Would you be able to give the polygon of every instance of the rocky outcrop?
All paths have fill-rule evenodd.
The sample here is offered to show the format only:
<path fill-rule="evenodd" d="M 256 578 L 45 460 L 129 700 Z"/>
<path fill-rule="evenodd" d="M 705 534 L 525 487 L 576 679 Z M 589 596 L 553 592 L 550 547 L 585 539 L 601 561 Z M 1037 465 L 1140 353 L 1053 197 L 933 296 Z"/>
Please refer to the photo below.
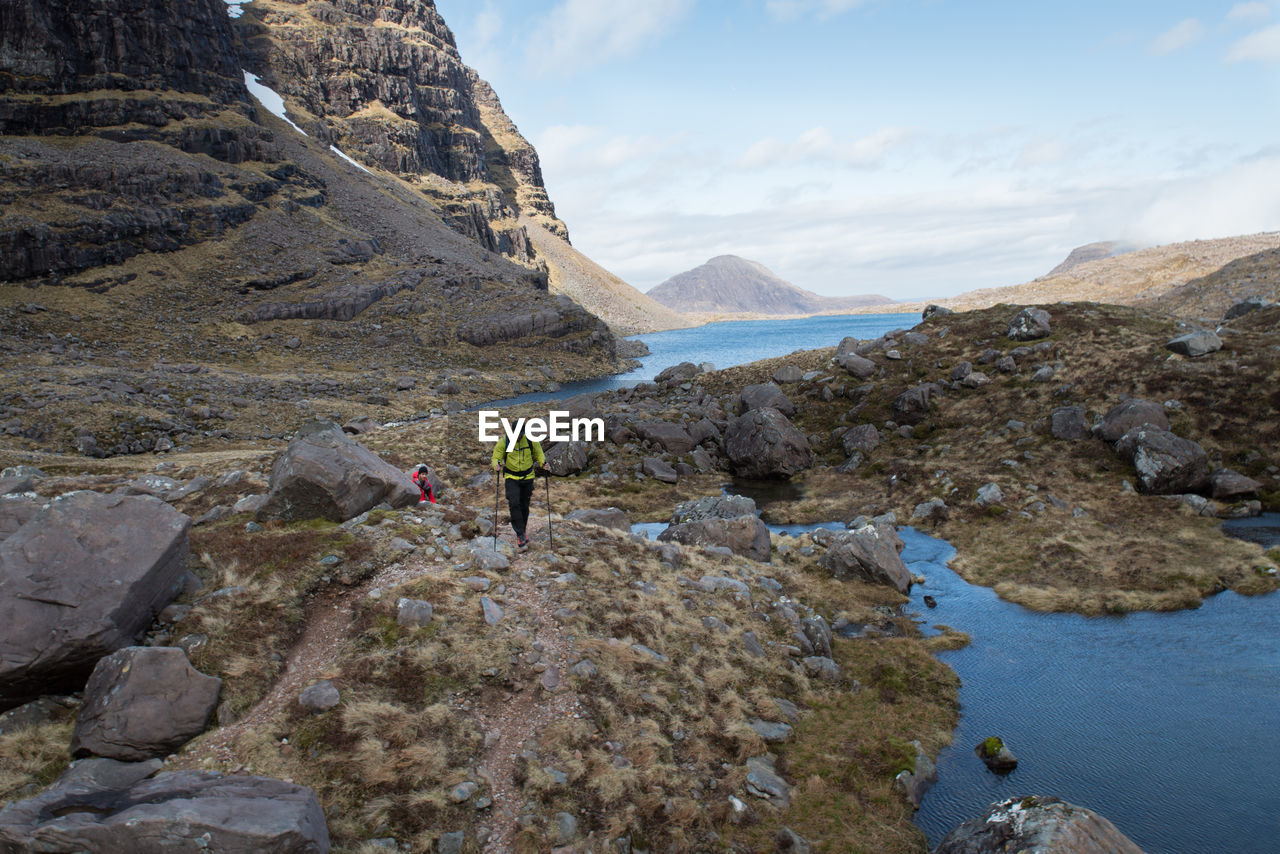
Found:
<path fill-rule="evenodd" d="M 688 545 L 719 546 L 741 555 L 760 561 L 769 561 L 771 549 L 771 539 L 767 526 L 759 519 L 755 503 L 751 499 L 740 496 L 716 496 L 682 503 L 674 509 L 670 526 L 657 536 L 660 541 L 672 541 Z"/>
<path fill-rule="evenodd" d="M 56 498 L 0 545 L 0 707 L 13 706 L 39 695 L 61 690 L 79 690 L 100 658 L 134 642 L 181 590 L 185 576 L 190 518 L 153 497 L 112 495 L 83 491 Z"/>
<path fill-rule="evenodd" d="M 261 518 L 277 518 L 287 521 L 321 518 L 341 523 L 383 502 L 395 507 L 416 505 L 421 493 L 403 472 L 345 435 L 338 425 L 325 422 L 314 422 L 302 429 L 273 465 L 267 499 L 257 515 Z"/>
<path fill-rule="evenodd" d="M 1162 406 L 1157 403 L 1139 398 L 1131 398 L 1118 404 L 1107 412 L 1102 419 L 1092 430 L 1094 436 L 1108 442 L 1115 442 L 1132 430 L 1146 426 L 1161 430 L 1169 430 L 1170 424 Z"/>
<path fill-rule="evenodd" d="M 644 440 L 652 443 L 668 453 L 675 454 L 682 454 L 692 450 L 697 443 L 687 430 L 679 424 L 665 421 L 643 421 L 636 423 L 633 427 L 634 431 Z"/>
<path fill-rule="evenodd" d="M 905 545 L 889 525 L 867 524 L 857 529 L 841 532 L 830 541 L 827 552 L 820 558 L 819 565 L 826 569 L 837 579 L 856 578 L 874 583 L 888 584 L 904 594 L 910 589 L 911 574 L 899 555 Z"/>
<path fill-rule="evenodd" d="M 273 303 L 261 305 L 240 315 L 237 320 L 242 323 L 252 323 L 275 320 L 298 319 L 317 319 L 349 321 L 383 298 L 395 295 L 401 291 L 416 289 L 423 277 L 422 271 L 407 271 L 377 284 L 348 284 L 317 299 L 294 303 Z"/>
<path fill-rule="evenodd" d="M 934 850 L 933 854 L 1000 854 L 1017 851 L 1063 854 L 1142 854 L 1142 850 L 1117 830 L 1111 822 L 1091 810 L 1049 797 L 1008 798 L 992 804 L 984 814 L 966 821 L 946 836 Z"/>
<path fill-rule="evenodd" d="M 1116 452 L 1125 460 L 1135 467 L 1140 489 L 1144 492 L 1164 495 L 1203 492 L 1209 485 L 1209 467 L 1206 453 L 1198 443 L 1177 436 L 1170 431 L 1143 427 L 1129 431 L 1116 444 Z"/>
<path fill-rule="evenodd" d="M 766 407 L 749 411 L 730 422 L 725 431 L 724 438 L 725 451 L 737 476 L 758 479 L 785 479 L 811 466 L 814 458 L 807 439 L 779 410 Z"/>
<path fill-rule="evenodd" d="M 935 399 L 941 396 L 941 388 L 935 383 L 925 383 L 899 394 L 894 400 L 892 406 L 893 417 L 894 421 L 900 424 L 913 425 L 918 424 L 926 419 L 930 413 L 932 404 Z"/>
<path fill-rule="evenodd" d="M 162 854 L 182 850 L 207 850 L 230 854 L 324 854 L 330 849 L 325 817 L 314 792 L 308 788 L 266 777 L 230 776 L 201 771 L 181 771 L 130 782 L 130 774 L 97 775 L 88 779 L 74 768 L 43 794 L 10 805 L 0 812 L 0 851 L 116 851 L 134 854 Z"/>
<path fill-rule="evenodd" d="M 72 756 L 92 755 L 125 761 L 136 761 L 168 755 L 204 730 L 217 703 L 222 680 L 198 672 L 189 663 L 183 650 L 176 647 L 126 647 L 99 660 L 86 686 L 84 705 L 77 718 L 71 744 Z"/>
<path fill-rule="evenodd" d="M 530 310 L 525 308 L 494 313 L 460 325 L 457 331 L 458 339 L 479 347 L 534 337 L 559 338 L 577 334 L 585 335 L 592 345 L 606 345 L 613 351 L 613 337 L 603 322 L 583 309 L 567 297 L 556 296 L 552 304 Z"/>

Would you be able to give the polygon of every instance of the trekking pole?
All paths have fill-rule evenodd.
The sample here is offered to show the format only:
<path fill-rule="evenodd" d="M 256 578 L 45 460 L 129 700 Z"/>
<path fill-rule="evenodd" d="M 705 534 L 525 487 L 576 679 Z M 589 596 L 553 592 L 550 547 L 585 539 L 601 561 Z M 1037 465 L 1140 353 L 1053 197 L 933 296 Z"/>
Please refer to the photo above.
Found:
<path fill-rule="evenodd" d="M 546 484 L 546 495 L 547 511 L 548 527 L 549 547 L 554 554 L 554 545 L 551 518 L 551 507 L 549 487 L 551 476 L 550 472 L 543 472 Z"/>
<path fill-rule="evenodd" d="M 493 548 L 496 553 L 497 550 L 498 527 L 499 523 L 498 516 L 500 484 L 502 475 L 501 468 L 495 475 L 495 499 L 494 512 L 492 521 L 493 537 Z"/>

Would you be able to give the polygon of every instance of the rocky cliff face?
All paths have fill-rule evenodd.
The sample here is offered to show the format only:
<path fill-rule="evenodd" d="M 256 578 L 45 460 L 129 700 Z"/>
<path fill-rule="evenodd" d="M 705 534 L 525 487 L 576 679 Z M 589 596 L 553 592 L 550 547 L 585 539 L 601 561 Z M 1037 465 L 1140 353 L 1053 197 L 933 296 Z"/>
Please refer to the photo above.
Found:
<path fill-rule="evenodd" d="M 568 236 L 546 193 L 536 152 L 509 121 L 492 89 L 461 61 L 452 34 L 429 0 L 348 0 L 332 3 L 279 0 L 248 5 L 238 24 L 252 55 L 253 70 L 281 94 L 303 128 L 366 163 L 411 181 L 440 207 L 450 225 L 495 252 L 535 265 L 535 253 L 519 217 L 524 212 L 555 233 Z"/>

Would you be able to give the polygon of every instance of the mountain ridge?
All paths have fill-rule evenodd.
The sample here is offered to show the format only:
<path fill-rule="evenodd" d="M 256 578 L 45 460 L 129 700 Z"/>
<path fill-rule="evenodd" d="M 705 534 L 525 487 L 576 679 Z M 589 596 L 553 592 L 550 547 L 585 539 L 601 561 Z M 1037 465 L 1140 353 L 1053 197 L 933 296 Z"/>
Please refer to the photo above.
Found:
<path fill-rule="evenodd" d="M 800 316 L 839 311 L 862 306 L 889 302 L 889 298 L 878 295 L 864 295 L 849 297 L 824 297 L 796 286 L 778 276 L 762 264 L 733 255 L 719 255 L 690 270 L 674 275 L 648 291 L 647 295 L 666 306 L 686 314 L 723 316 L 728 315 Z"/>

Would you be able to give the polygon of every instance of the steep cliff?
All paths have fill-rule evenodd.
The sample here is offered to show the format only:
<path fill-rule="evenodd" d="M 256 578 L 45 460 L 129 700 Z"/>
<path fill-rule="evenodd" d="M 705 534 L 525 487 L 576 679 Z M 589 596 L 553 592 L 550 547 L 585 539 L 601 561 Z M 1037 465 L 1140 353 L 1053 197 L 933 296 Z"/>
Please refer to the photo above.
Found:
<path fill-rule="evenodd" d="M 613 336 L 601 321 L 549 291 L 547 271 L 537 263 L 512 205 L 520 203 L 551 223 L 532 148 L 494 157 L 481 118 L 501 108 L 465 67 L 439 60 L 437 87 L 421 86 L 413 103 L 437 118 L 435 144 L 388 135 L 386 145 L 409 163 L 431 162 L 459 181 L 424 172 L 424 178 L 460 188 L 475 227 L 470 237 L 456 230 L 457 216 L 420 182 L 346 162 L 330 141 L 356 142 L 310 116 L 299 116 L 306 135 L 271 113 L 246 90 L 241 44 L 222 0 L 95 0 L 66 4 L 43 0 L 12 0 L 0 5 L 0 369 L 0 433 L 30 447 L 76 446 L 88 453 L 126 453 L 204 438 L 242 440 L 289 430 L 320 405 L 328 416 L 396 418 L 609 371 L 617 367 Z M 373 27 L 374 54 L 405 57 L 404 66 L 435 61 L 419 48 L 430 40 L 422 26 L 444 28 L 428 3 L 385 7 L 387 25 Z M 323 43 L 334 55 L 361 54 L 370 42 L 345 31 Z M 372 71 L 362 82 L 391 100 L 407 83 Z M 258 0 L 266 17 L 295 10 L 295 5 Z M 504 209 L 510 228 L 490 227 Z M 373 130 L 360 138 L 376 148 Z"/>
<path fill-rule="evenodd" d="M 296 121 L 309 133 L 336 145 L 360 161 L 411 182 L 440 207 L 448 224 L 494 251 L 535 266 L 534 251 L 518 218 L 523 211 L 559 235 L 568 237 L 546 193 L 536 152 L 511 124 L 493 90 L 461 61 L 451 32 L 431 3 L 424 0 L 348 0 L 324 4 L 305 0 L 255 0 L 235 23 L 250 51 L 253 71 L 284 97 Z"/>

